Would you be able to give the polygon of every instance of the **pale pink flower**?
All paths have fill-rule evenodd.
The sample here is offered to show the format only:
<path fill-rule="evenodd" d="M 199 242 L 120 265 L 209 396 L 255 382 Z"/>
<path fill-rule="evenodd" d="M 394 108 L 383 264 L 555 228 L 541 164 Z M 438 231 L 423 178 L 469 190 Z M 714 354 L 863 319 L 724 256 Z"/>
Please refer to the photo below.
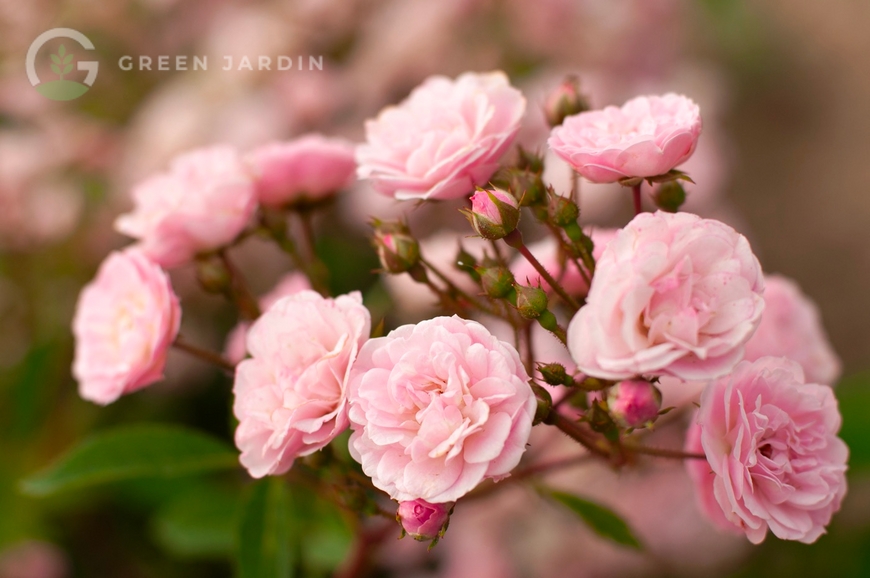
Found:
<path fill-rule="evenodd" d="M 829 342 L 817 307 L 800 289 L 794 281 L 779 275 L 767 275 L 765 279 L 765 309 L 758 329 L 745 346 L 745 360 L 752 361 L 767 356 L 786 357 L 800 363 L 809 382 L 834 385 L 840 376 L 841 363 Z"/>
<path fill-rule="evenodd" d="M 741 362 L 729 376 L 709 383 L 704 390 L 697 419 L 702 447 L 713 475 L 712 486 L 713 497 L 721 512 L 728 521 L 745 532 L 750 541 L 757 544 L 763 541 L 769 528 L 778 538 L 812 543 L 825 532 L 825 527 L 839 508 L 846 491 L 845 476 L 848 448 L 837 436 L 841 423 L 837 402 L 829 386 L 806 383 L 800 365 L 785 358 L 766 357 L 753 362 Z M 700 487 L 701 505 L 716 519 L 722 520 L 709 499 L 710 477 L 698 475 L 700 466 L 695 465 L 693 475 Z"/>
<path fill-rule="evenodd" d="M 543 240 L 529 245 L 528 249 L 551 274 L 558 280 L 568 293 L 576 295 L 585 295 L 589 289 L 586 280 L 570 259 L 566 258 L 556 240 L 550 236 Z M 540 285 L 546 291 L 551 292 L 549 285 L 526 259 L 518 255 L 509 266 L 517 282 L 536 287 Z M 593 241 L 594 247 L 592 255 L 595 260 L 599 259 L 608 243 L 617 233 L 618 229 L 594 228 L 588 233 Z"/>
<path fill-rule="evenodd" d="M 122 252 L 113 252 L 102 263 L 94 280 L 83 289 L 79 296 L 73 326 L 76 345 L 73 374 L 78 382 L 81 397 L 98 404 L 105 405 L 117 400 L 121 395 L 135 391 L 161 379 L 169 347 L 178 333 L 181 315 L 179 302 L 164 271 L 137 250 L 129 249 Z"/>
<path fill-rule="evenodd" d="M 744 345 L 758 326 L 764 305 L 762 294 L 764 286 L 761 268 L 746 239 L 725 224 L 686 213 L 671 214 L 660 212 L 639 214 L 610 241 L 597 263 L 586 304 L 575 316 L 568 327 L 568 347 L 580 370 L 592 376 L 608 379 L 626 379 L 638 375 L 671 375 L 687 380 L 710 380 L 729 372 L 742 358 Z"/>
<path fill-rule="evenodd" d="M 71 573 L 71 565 L 68 557 L 63 550 L 51 543 L 33 540 L 17 543 L 0 551 L 0 578 L 68 578 Z"/>
<path fill-rule="evenodd" d="M 358 176 L 362 179 L 370 179 L 375 190 L 400 200 L 417 199 L 443 200 L 462 197 L 471 193 L 476 185 L 484 185 L 498 167 L 498 161 L 510 146 L 519 128 L 526 103 L 521 93 L 510 85 L 504 73 L 494 72 L 485 74 L 466 73 L 453 80 L 440 76 L 430 77 L 399 105 L 385 108 L 377 118 L 366 122 L 367 142 L 357 147 Z"/>
<path fill-rule="evenodd" d="M 529 378 L 514 347 L 497 339 L 481 324 L 455 317 L 441 317 L 397 328 L 385 337 L 370 340 L 362 349 L 353 370 L 349 393 L 351 405 L 349 415 L 353 432 L 349 444 L 351 453 L 375 485 L 399 501 L 422 499 L 432 503 L 454 502 L 487 478 L 502 479 L 519 463 L 530 434 L 536 403 L 528 382 Z"/>
<path fill-rule="evenodd" d="M 171 164 L 170 171 L 150 177 L 135 187 L 132 194 L 136 205 L 132 212 L 121 216 L 115 221 L 115 228 L 120 232 L 137 239 L 137 244 L 150 259 L 165 267 L 179 266 L 191 260 L 197 253 L 216 249 L 231 242 L 247 225 L 256 207 L 256 196 L 252 179 L 233 148 L 224 145 L 196 150 L 177 157 Z"/>
<path fill-rule="evenodd" d="M 431 540 L 437 537 L 439 533 L 448 520 L 452 504 L 446 503 L 433 504 L 421 499 L 400 502 L 397 512 L 397 518 L 408 535 L 417 540 Z"/>
<path fill-rule="evenodd" d="M 609 106 L 602 110 L 588 111 L 566 118 L 562 125 L 554 128 L 548 142 L 549 146 L 581 175 L 593 183 L 615 182 L 626 177 L 648 177 L 663 174 L 685 162 L 693 153 L 702 127 L 699 107 L 687 97 L 670 93 L 662 96 L 641 96 L 628 101 L 620 108 Z"/>
<path fill-rule="evenodd" d="M 370 315 L 357 292 L 331 299 L 312 291 L 303 291 L 279 300 L 253 323 L 247 337 L 247 348 L 252 357 L 237 365 L 234 389 L 234 413 L 240 421 L 234 438 L 241 453 L 240 461 L 253 477 L 280 474 L 289 470 L 296 457 L 308 455 L 322 448 L 347 427 L 346 390 L 351 366 L 370 332 Z"/>
<path fill-rule="evenodd" d="M 259 201 L 264 205 L 275 207 L 301 202 L 315 202 L 329 197 L 348 185 L 355 171 L 354 144 L 343 139 L 327 138 L 318 134 L 310 134 L 287 142 L 275 142 L 259 147 L 246 155 L 245 160 L 250 167 L 254 177 Z"/>
<path fill-rule="evenodd" d="M 295 294 L 301 291 L 311 289 L 310 283 L 304 274 L 297 272 L 293 272 L 282 277 L 276 285 L 266 294 L 261 297 L 258 302 L 261 313 L 269 310 L 273 304 L 283 297 Z M 227 337 L 224 349 L 224 357 L 235 366 L 246 357 L 246 336 L 252 322 L 242 321 L 231 330 Z"/>

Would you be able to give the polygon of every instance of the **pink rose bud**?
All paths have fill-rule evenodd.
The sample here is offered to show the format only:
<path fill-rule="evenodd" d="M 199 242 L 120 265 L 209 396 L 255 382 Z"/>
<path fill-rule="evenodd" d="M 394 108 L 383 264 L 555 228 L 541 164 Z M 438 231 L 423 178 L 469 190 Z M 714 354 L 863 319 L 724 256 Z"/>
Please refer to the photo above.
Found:
<path fill-rule="evenodd" d="M 548 144 L 553 151 L 567 162 L 582 176 L 594 183 L 611 183 L 629 177 L 650 177 L 664 174 L 687 160 L 694 152 L 702 126 L 699 107 L 687 97 L 670 93 L 663 96 L 643 96 L 630 100 L 620 108 L 610 106 L 602 110 L 588 111 L 566 118 L 563 124 L 553 129 Z"/>
<path fill-rule="evenodd" d="M 115 230 L 139 240 L 137 244 L 149 259 L 163 267 L 180 266 L 192 260 L 196 254 L 217 249 L 233 241 L 247 225 L 257 205 L 253 181 L 234 149 L 226 145 L 195 150 L 178 157 L 171 164 L 170 171 L 150 177 L 135 187 L 133 191 L 135 206 L 133 211 L 119 217 L 115 222 Z"/>
<path fill-rule="evenodd" d="M 439 537 L 442 529 L 446 529 L 453 503 L 439 503 L 433 504 L 421 499 L 404 501 L 399 504 L 397 515 L 397 520 L 402 526 L 405 532 L 416 540 L 421 541 L 433 540 Z"/>
<path fill-rule="evenodd" d="M 73 326 L 76 344 L 73 374 L 78 382 L 81 397 L 98 404 L 105 405 L 117 400 L 121 395 L 135 391 L 162 379 L 168 349 L 178 333 L 181 314 L 178 298 L 173 291 L 168 277 L 160 267 L 150 261 L 137 249 L 130 249 L 111 253 L 102 264 L 95 279 L 82 290 L 78 300 Z"/>
<path fill-rule="evenodd" d="M 621 381 L 610 389 L 607 398 L 607 403 L 611 414 L 620 425 L 629 428 L 641 428 L 655 421 L 661 408 L 662 400 L 661 392 L 650 382 L 642 380 Z"/>
<path fill-rule="evenodd" d="M 499 160 L 509 148 L 519 130 L 526 103 L 521 93 L 510 85 L 507 76 L 500 71 L 486 74 L 466 73 L 453 80 L 440 76 L 430 77 L 399 105 L 385 108 L 376 119 L 367 121 L 365 126 L 367 142 L 356 149 L 358 178 L 370 180 L 375 190 L 399 200 L 440 200 L 460 198 L 472 192 L 475 186 L 485 184 L 498 168 Z"/>
<path fill-rule="evenodd" d="M 498 240 L 515 230 L 519 220 L 519 210 L 517 200 L 509 193 L 499 189 L 488 190 L 478 189 L 471 197 L 472 209 L 465 214 L 475 230 L 481 237 L 491 240 Z"/>
<path fill-rule="evenodd" d="M 562 124 L 565 118 L 589 110 L 589 105 L 585 96 L 580 93 L 580 86 L 579 79 L 572 75 L 565 78 L 561 84 L 549 95 L 545 104 L 544 111 L 548 123 L 552 128 Z"/>
<path fill-rule="evenodd" d="M 420 255 L 419 243 L 411 234 L 407 226 L 400 222 L 384 223 L 375 220 L 375 229 L 374 242 L 383 270 L 392 274 L 404 273 L 419 263 Z"/>
<path fill-rule="evenodd" d="M 330 197 L 348 185 L 356 168 L 353 144 L 343 139 L 327 138 L 317 134 L 310 134 L 291 141 L 271 143 L 253 150 L 244 157 L 252 171 L 260 204 L 272 207 L 279 207 L 293 204 L 314 203 Z"/>

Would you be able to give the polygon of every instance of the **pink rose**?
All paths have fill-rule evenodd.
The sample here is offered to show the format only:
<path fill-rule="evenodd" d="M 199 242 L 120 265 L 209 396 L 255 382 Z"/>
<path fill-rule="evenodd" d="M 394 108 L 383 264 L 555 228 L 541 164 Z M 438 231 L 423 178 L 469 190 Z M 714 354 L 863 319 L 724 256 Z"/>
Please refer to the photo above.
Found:
<path fill-rule="evenodd" d="M 585 295 L 588 290 L 587 282 L 569 258 L 564 260 L 559 246 L 551 236 L 546 239 L 528 246 L 529 250 L 554 277 L 558 280 L 568 293 L 575 295 Z M 540 285 L 545 291 L 551 292 L 549 285 L 525 258 L 518 256 L 511 264 L 510 268 L 517 282 L 523 284 L 536 287 Z M 594 228 L 589 234 L 593 240 L 594 246 L 592 255 L 595 260 L 599 259 L 605 248 L 610 241 L 617 233 L 618 229 Z"/>
<path fill-rule="evenodd" d="M 397 328 L 385 337 L 370 340 L 361 350 L 351 377 L 349 415 L 353 432 L 349 445 L 351 453 L 375 485 L 399 501 L 422 499 L 432 503 L 454 502 L 487 478 L 504 478 L 519 462 L 530 434 L 536 403 L 528 382 L 529 378 L 514 347 L 497 339 L 483 325 L 453 316 L 437 318 Z"/>
<path fill-rule="evenodd" d="M 662 395 L 658 388 L 650 382 L 642 380 L 627 380 L 618 383 L 609 389 L 607 396 L 607 406 L 613 416 L 621 426 L 631 428 L 642 428 L 656 420 L 662 405 Z"/>
<path fill-rule="evenodd" d="M 256 197 L 253 181 L 233 148 L 223 146 L 195 150 L 178 157 L 171 163 L 170 171 L 150 177 L 135 187 L 133 191 L 135 206 L 133 212 L 120 216 L 115 222 L 115 228 L 120 232 L 139 240 L 138 245 L 150 259 L 165 267 L 175 267 L 190 261 L 197 253 L 216 249 L 231 242 L 246 226 L 256 208 Z"/>
<path fill-rule="evenodd" d="M 253 323 L 247 337 L 247 348 L 252 357 L 241 362 L 236 368 L 234 412 L 239 421 L 234 440 L 241 453 L 240 461 L 253 477 L 280 474 L 289 470 L 296 457 L 308 455 L 322 448 L 347 427 L 346 391 L 350 369 L 370 331 L 370 315 L 357 292 L 331 299 L 312 291 L 302 291 L 278 301 Z"/>
<path fill-rule="evenodd" d="M 495 188 L 493 189 L 478 189 L 471 197 L 471 210 L 465 213 L 470 223 L 477 234 L 484 239 L 495 240 L 501 239 L 516 229 L 520 216 L 518 202 L 510 192 Z"/>
<path fill-rule="evenodd" d="M 327 138 L 318 134 L 309 134 L 288 142 L 276 142 L 259 147 L 246 155 L 245 160 L 252 170 L 260 203 L 267 206 L 278 207 L 297 202 L 315 202 L 330 196 L 348 185 L 356 167 L 353 144 L 343 139 Z"/>
<path fill-rule="evenodd" d="M 567 117 L 562 125 L 554 128 L 548 142 L 549 146 L 581 175 L 593 183 L 611 183 L 626 177 L 649 177 L 663 174 L 686 161 L 693 154 L 702 126 L 699 107 L 687 97 L 670 93 L 663 96 L 643 96 L 632 99 L 619 108 L 612 106 Z"/>
<path fill-rule="evenodd" d="M 703 392 L 697 422 L 701 430 L 700 439 L 712 476 L 712 492 L 719 509 L 728 521 L 745 532 L 750 541 L 757 544 L 763 541 L 769 528 L 778 538 L 811 543 L 825 532 L 825 527 L 839 508 L 846 491 L 845 474 L 849 448 L 837 436 L 841 423 L 837 402 L 830 387 L 806 382 L 799 364 L 784 358 L 765 357 L 756 361 L 739 363 L 731 375 L 709 383 Z M 699 465 L 695 465 L 693 475 L 700 488 L 702 506 L 716 519 L 722 519 L 709 498 L 710 476 L 699 476 Z"/>
<path fill-rule="evenodd" d="M 261 312 L 266 312 L 275 303 L 283 297 L 295 294 L 301 291 L 311 289 L 310 283 L 304 274 L 297 272 L 293 272 L 286 275 L 266 294 L 261 297 L 258 302 Z M 227 337 L 224 349 L 224 357 L 231 363 L 236 365 L 246 357 L 246 336 L 252 322 L 243 321 L 237 324 L 230 332 Z"/>
<path fill-rule="evenodd" d="M 840 376 L 841 364 L 826 336 L 817 307 L 792 280 L 778 275 L 767 275 L 765 279 L 765 309 L 758 329 L 745 346 L 745 360 L 752 361 L 765 356 L 786 357 L 798 362 L 802 367 L 809 382 L 834 385 Z"/>
<path fill-rule="evenodd" d="M 637 375 L 672 375 L 685 380 L 703 380 L 715 378 L 729 372 L 743 357 L 743 346 L 759 324 L 763 308 L 763 275 L 746 239 L 725 224 L 686 213 L 659 212 L 639 214 L 610 241 L 597 263 L 586 304 L 575 316 L 568 327 L 568 347 L 579 369 L 588 375 L 608 379 L 627 379 Z"/>
<path fill-rule="evenodd" d="M 397 519 L 407 534 L 416 540 L 422 541 L 435 539 L 448 521 L 452 504 L 433 504 L 421 499 L 400 502 L 397 512 Z"/>
<path fill-rule="evenodd" d="M 78 382 L 81 397 L 98 404 L 105 405 L 117 400 L 121 395 L 135 391 L 162 379 L 168 349 L 178 333 L 181 315 L 178 298 L 173 291 L 168 277 L 160 267 L 150 261 L 138 250 L 130 249 L 122 252 L 113 252 L 102 263 L 95 279 L 83 289 L 79 296 L 73 324 L 76 345 L 73 374 Z"/>
<path fill-rule="evenodd" d="M 369 180 L 378 191 L 400 200 L 415 199 L 445 200 L 462 197 L 472 192 L 475 186 L 485 184 L 498 167 L 498 161 L 510 146 L 519 129 L 526 103 L 521 93 L 510 85 L 505 73 L 494 72 L 485 74 L 466 73 L 453 80 L 440 76 L 430 77 L 399 105 L 385 108 L 376 119 L 366 122 L 367 143 L 357 147 L 358 177 Z"/>

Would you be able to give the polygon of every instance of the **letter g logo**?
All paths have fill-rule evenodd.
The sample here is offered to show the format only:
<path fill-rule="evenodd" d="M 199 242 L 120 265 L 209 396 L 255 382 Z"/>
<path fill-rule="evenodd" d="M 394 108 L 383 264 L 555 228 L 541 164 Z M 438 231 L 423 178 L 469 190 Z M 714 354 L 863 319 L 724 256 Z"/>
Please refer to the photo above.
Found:
<path fill-rule="evenodd" d="M 95 50 L 94 45 L 85 35 L 73 29 L 67 28 L 55 28 L 42 33 L 33 41 L 28 50 L 26 58 L 26 69 L 28 80 L 39 92 L 49 99 L 61 101 L 71 100 L 79 97 L 89 90 L 96 79 L 99 65 L 98 61 L 78 61 L 75 68 L 80 71 L 88 71 L 83 83 L 63 78 L 73 70 L 74 55 L 66 50 L 66 46 L 61 44 L 57 53 L 51 55 L 51 70 L 58 75 L 59 79 L 41 82 L 37 74 L 35 64 L 37 55 L 41 47 L 47 42 L 56 38 L 68 38 L 75 41 L 87 50 Z"/>

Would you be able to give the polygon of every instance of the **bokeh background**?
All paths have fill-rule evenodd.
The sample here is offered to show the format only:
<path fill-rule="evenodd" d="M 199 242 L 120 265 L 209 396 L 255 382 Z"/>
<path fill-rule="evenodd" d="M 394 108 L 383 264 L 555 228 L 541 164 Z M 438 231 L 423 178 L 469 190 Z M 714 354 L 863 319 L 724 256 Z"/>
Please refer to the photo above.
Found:
<path fill-rule="evenodd" d="M 448 536 L 431 555 L 407 540 L 382 549 L 379 576 L 693 576 L 870 576 L 870 378 L 870 233 L 870 3 L 853 1 L 769 0 L 292 0 L 279 1 L 179 0 L 0 0 L 0 578 L 232 576 L 233 522 L 245 480 L 237 475 L 117 484 L 40 499 L 21 494 L 17 483 L 91 432 L 124 423 L 153 421 L 186 424 L 231 440 L 230 381 L 210 368 L 173 353 L 165 382 L 100 409 L 79 399 L 69 370 L 72 354 L 70 323 L 77 293 L 109 251 L 126 243 L 110 225 L 129 205 L 129 187 L 189 148 L 222 141 L 245 149 L 312 131 L 362 140 L 364 121 L 432 74 L 456 75 L 467 70 L 504 69 L 531 104 L 520 141 L 541 150 L 547 133 L 540 109 L 546 94 L 568 73 L 578 74 L 594 107 L 620 103 L 638 93 L 683 92 L 700 103 L 705 126 L 698 152 L 686 168 L 696 181 L 687 208 L 730 223 L 748 236 L 766 271 L 792 276 L 816 302 L 847 377 L 836 387 L 845 421 L 843 435 L 852 448 L 850 494 L 827 535 L 812 547 L 770 540 L 756 549 L 716 533 L 701 520 L 678 464 L 619 474 L 592 467 L 560 473 L 556 483 L 582 488 L 627 516 L 650 547 L 638 555 L 597 540 L 574 521 L 519 489 L 459 511 Z M 317 249 L 331 269 L 335 290 L 363 289 L 374 317 L 387 315 L 392 324 L 424 315 L 430 303 L 404 285 L 375 276 L 376 259 L 366 240 L 368 216 L 397 214 L 403 210 L 358 184 L 317 224 L 323 235 Z M 91 38 L 100 64 L 97 82 L 87 94 L 71 102 L 51 102 L 31 88 L 24 71 L 26 49 L 41 32 L 56 27 L 72 27 Z M 343 515 L 311 496 L 296 495 L 293 501 L 301 575 L 329 575 L 349 550 L 351 537 Z M 220 299 L 200 293 L 190 270 L 172 273 L 184 307 L 183 334 L 218 351 L 236 318 Z M 237 260 L 259 293 L 266 293 L 290 263 L 269 246 L 253 241 L 240 248 Z M 583 185 L 583 222 L 619 226 L 631 215 L 628 199 L 610 188 Z M 209 71 L 120 70 L 118 58 L 182 54 L 209 56 Z M 293 70 L 220 70 L 227 54 L 234 57 L 293 56 Z M 410 216 L 426 236 L 464 225 L 446 212 L 437 219 Z M 547 175 L 558 187 L 567 187 L 567 168 L 551 162 Z M 323 70 L 298 70 L 296 57 L 323 56 Z"/>

